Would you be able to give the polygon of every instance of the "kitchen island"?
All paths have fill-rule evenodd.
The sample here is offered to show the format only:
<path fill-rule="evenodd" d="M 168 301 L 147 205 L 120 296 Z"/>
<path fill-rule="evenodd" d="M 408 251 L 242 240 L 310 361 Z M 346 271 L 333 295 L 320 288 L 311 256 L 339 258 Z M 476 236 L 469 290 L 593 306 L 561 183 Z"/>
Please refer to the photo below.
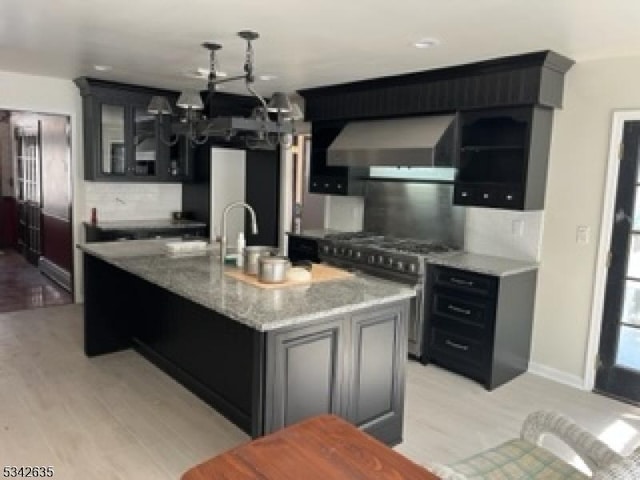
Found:
<path fill-rule="evenodd" d="M 133 348 L 184 385 L 253 437 L 264 435 L 312 415 L 322 413 L 336 413 L 391 446 L 401 441 L 407 352 L 407 321 L 409 301 L 416 293 L 403 285 L 359 274 L 347 279 L 276 289 L 260 289 L 226 275 L 217 255 L 211 252 L 179 256 L 167 254 L 163 240 L 136 241 L 86 244 L 80 247 L 84 253 L 85 312 L 85 354 L 91 356 Z"/>

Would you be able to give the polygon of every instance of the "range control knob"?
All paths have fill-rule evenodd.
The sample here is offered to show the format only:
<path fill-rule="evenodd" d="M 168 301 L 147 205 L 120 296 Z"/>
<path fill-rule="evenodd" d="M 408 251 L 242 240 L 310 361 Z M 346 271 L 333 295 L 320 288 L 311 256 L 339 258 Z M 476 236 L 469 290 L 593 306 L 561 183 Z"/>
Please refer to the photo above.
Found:
<path fill-rule="evenodd" d="M 391 267 L 392 266 L 393 266 L 394 261 L 392 257 L 388 257 L 386 260 L 386 265 Z"/>
<path fill-rule="evenodd" d="M 330 246 L 328 245 L 323 245 L 322 250 L 325 253 L 329 253 L 330 249 Z"/>
<path fill-rule="evenodd" d="M 376 260 L 375 256 L 371 255 L 370 255 L 367 260 L 368 263 L 370 264 L 374 264 Z"/>
<path fill-rule="evenodd" d="M 335 255 L 339 254 L 338 253 L 338 249 L 337 247 L 333 247 L 332 249 L 332 253 Z"/>
<path fill-rule="evenodd" d="M 352 257 L 354 252 L 353 253 L 353 249 L 349 248 L 347 251 L 346 255 L 350 257 Z"/>
<path fill-rule="evenodd" d="M 405 265 L 403 261 L 398 261 L 397 260 L 396 265 L 397 270 L 403 271 L 405 269 Z"/>
<path fill-rule="evenodd" d="M 377 258 L 377 262 L 378 264 L 383 265 L 384 263 L 384 256 L 380 255 Z"/>
<path fill-rule="evenodd" d="M 340 255 L 344 255 L 345 253 L 345 249 L 344 247 L 340 247 L 338 250 Z"/>
<path fill-rule="evenodd" d="M 358 251 L 355 251 L 354 257 L 359 260 L 362 256 L 362 252 Z"/>
<path fill-rule="evenodd" d="M 415 273 L 417 270 L 417 265 L 415 264 L 410 264 L 409 266 L 409 270 L 411 273 Z"/>

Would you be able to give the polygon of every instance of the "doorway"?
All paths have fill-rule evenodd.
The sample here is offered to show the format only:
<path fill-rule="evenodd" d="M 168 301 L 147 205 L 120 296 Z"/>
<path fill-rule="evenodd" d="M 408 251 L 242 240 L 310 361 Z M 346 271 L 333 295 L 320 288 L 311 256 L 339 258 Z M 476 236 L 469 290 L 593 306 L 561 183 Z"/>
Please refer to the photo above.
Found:
<path fill-rule="evenodd" d="M 0 312 L 4 312 L 71 303 L 72 291 L 73 251 L 72 246 L 70 118 L 63 115 L 52 115 L 29 112 L 0 110 Z"/>
<path fill-rule="evenodd" d="M 613 213 L 604 300 L 601 331 L 596 369 L 595 390 L 630 402 L 640 404 L 640 167 L 640 120 L 626 120 L 622 127 L 622 141 L 620 149 L 615 201 Z"/>

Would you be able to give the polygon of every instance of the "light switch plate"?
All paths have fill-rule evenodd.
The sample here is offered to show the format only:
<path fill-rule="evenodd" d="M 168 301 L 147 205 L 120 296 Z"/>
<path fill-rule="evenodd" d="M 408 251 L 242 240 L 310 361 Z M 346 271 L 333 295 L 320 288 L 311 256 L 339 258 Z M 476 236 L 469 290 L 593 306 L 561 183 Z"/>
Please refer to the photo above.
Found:
<path fill-rule="evenodd" d="M 517 219 L 512 221 L 512 235 L 516 236 L 521 237 L 524 235 L 524 220 L 522 219 Z"/>
<path fill-rule="evenodd" d="M 576 232 L 576 242 L 580 245 L 585 245 L 589 244 L 590 240 L 590 227 L 585 225 L 578 225 Z"/>

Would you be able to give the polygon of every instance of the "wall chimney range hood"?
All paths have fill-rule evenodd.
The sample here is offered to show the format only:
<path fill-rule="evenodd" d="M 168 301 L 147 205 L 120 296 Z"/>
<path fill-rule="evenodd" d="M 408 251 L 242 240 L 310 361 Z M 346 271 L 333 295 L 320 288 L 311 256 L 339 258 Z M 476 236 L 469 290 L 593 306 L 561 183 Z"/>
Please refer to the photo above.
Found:
<path fill-rule="evenodd" d="M 454 167 L 455 125 L 456 115 L 452 114 L 363 121 L 355 121 L 347 124 L 329 147 L 327 153 L 327 164 L 333 166 L 364 167 Z"/>

